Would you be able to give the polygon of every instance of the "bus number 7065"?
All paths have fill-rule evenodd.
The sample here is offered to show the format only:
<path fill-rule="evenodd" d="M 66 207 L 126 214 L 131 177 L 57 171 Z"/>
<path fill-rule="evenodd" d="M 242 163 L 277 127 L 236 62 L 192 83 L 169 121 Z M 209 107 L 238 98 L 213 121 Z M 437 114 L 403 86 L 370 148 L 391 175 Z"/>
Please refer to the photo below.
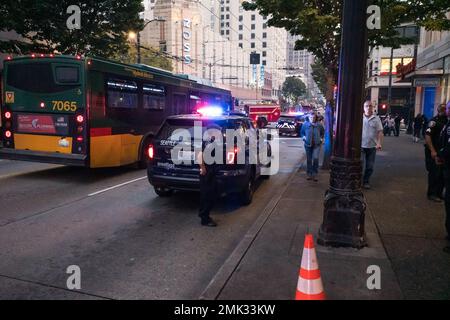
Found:
<path fill-rule="evenodd" d="M 77 109 L 77 104 L 76 102 L 62 101 L 52 101 L 53 105 L 53 110 L 62 111 L 76 111 Z"/>

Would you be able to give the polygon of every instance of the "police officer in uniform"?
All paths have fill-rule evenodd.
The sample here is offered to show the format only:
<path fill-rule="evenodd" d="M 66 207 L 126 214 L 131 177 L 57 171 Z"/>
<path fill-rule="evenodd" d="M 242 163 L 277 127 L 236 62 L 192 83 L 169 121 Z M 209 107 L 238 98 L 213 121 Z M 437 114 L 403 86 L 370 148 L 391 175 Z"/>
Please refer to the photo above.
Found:
<path fill-rule="evenodd" d="M 445 103 L 438 107 L 438 115 L 431 119 L 425 134 L 425 150 L 426 166 L 428 173 L 428 189 L 427 193 L 428 199 L 437 202 L 442 202 L 442 196 L 444 184 L 443 166 L 437 163 L 436 159 L 439 149 L 439 140 L 440 134 L 447 122 L 446 109 Z"/>
<path fill-rule="evenodd" d="M 215 161 L 210 162 L 211 161 L 205 161 L 205 154 L 210 155 L 214 158 L 215 156 L 216 138 L 212 135 L 209 140 L 202 142 L 202 150 L 198 156 L 198 161 L 200 168 L 200 201 L 199 216 L 201 219 L 201 225 L 211 227 L 216 227 L 217 223 L 210 217 L 210 213 L 217 199 L 217 183 L 216 179 L 217 169 L 218 166 Z M 209 128 L 209 130 L 215 129 L 217 128 Z"/>
<path fill-rule="evenodd" d="M 446 106 L 446 115 L 448 119 L 446 124 L 441 132 L 440 137 L 440 147 L 438 151 L 438 155 L 436 158 L 438 163 L 444 163 L 444 169 L 445 187 L 446 191 L 445 196 L 445 207 L 446 213 L 445 228 L 446 226 L 448 245 L 444 249 L 445 252 L 450 253 L 450 100 Z"/>

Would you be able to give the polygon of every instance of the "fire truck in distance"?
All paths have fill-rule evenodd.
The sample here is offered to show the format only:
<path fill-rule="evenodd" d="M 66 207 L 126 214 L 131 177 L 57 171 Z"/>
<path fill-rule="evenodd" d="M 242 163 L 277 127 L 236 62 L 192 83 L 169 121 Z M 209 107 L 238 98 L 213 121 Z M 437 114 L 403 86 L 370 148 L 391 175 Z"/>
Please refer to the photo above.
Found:
<path fill-rule="evenodd" d="M 258 103 L 254 104 L 244 104 L 244 110 L 245 112 L 251 120 L 255 123 L 259 120 L 259 121 L 263 121 L 266 125 L 271 124 L 277 123 L 280 117 L 281 113 L 281 105 L 274 103 Z"/>

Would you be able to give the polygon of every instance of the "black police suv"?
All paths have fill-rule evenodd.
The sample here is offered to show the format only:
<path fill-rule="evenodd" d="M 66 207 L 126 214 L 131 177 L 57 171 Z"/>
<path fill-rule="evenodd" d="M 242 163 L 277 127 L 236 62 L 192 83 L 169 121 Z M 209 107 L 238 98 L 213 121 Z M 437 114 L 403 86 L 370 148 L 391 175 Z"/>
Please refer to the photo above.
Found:
<path fill-rule="evenodd" d="M 298 115 L 284 114 L 286 115 L 281 115 L 276 126 L 279 132 L 279 135 L 282 136 L 282 135 L 299 137 L 301 128 L 302 125 L 305 120 L 304 116 Z"/>
<path fill-rule="evenodd" d="M 268 179 L 270 175 L 263 175 L 261 171 L 264 167 L 269 168 L 271 164 L 271 152 L 270 145 L 267 139 L 271 139 L 271 135 L 267 134 L 262 143 L 267 149 L 250 152 L 251 141 L 259 141 L 258 131 L 253 126 L 251 119 L 242 115 L 232 114 L 216 116 L 206 116 L 199 114 L 169 116 L 154 137 L 148 149 L 149 161 L 147 173 L 149 181 L 158 195 L 163 197 L 170 196 L 174 190 L 189 191 L 199 191 L 200 169 L 198 164 L 196 151 L 202 150 L 203 138 L 195 137 L 195 131 L 200 127 L 203 133 L 211 127 L 224 136 L 220 145 L 223 149 L 223 162 L 217 165 L 216 176 L 219 195 L 234 193 L 239 193 L 242 204 L 247 205 L 251 203 L 255 187 L 255 183 L 258 178 Z M 241 140 L 246 142 L 243 151 L 237 145 L 237 139 L 226 140 L 226 129 L 236 130 L 234 134 L 242 135 Z M 250 162 L 250 157 L 263 152 L 268 155 L 263 164 L 260 156 Z M 188 137 L 178 135 L 177 129 L 182 129 L 190 133 Z M 239 157 L 245 161 L 237 161 Z M 246 156 L 239 155 L 242 151 Z M 196 123 L 197 129 L 193 128 Z"/>

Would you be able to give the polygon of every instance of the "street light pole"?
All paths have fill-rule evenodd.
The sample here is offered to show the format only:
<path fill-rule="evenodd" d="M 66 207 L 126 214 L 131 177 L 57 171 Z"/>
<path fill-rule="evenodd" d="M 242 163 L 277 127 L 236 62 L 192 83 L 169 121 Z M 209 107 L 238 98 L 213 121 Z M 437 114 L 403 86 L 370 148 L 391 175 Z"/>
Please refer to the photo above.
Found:
<path fill-rule="evenodd" d="M 137 64 L 141 64 L 141 54 L 140 50 L 141 46 L 140 39 L 140 32 L 138 32 L 137 35 Z M 145 26 L 144 27 L 145 29 Z"/>
<path fill-rule="evenodd" d="M 408 123 L 407 134 L 412 134 L 413 132 L 413 121 L 415 114 L 415 98 L 416 90 L 413 79 L 411 79 L 410 98 L 409 102 L 410 106 L 408 119 L 409 119 Z M 416 26 L 415 27 L 415 41 L 414 46 L 413 61 L 410 63 L 414 63 L 417 61 L 418 51 L 418 47 L 420 39 L 420 27 Z"/>
<path fill-rule="evenodd" d="M 333 148 L 333 155 L 331 161 L 331 168 L 330 185 L 325 197 L 323 222 L 319 231 L 318 243 L 327 246 L 341 246 L 361 248 L 366 245 L 364 224 L 366 205 L 361 189 L 362 166 L 361 161 L 361 142 L 365 73 L 365 68 L 368 54 L 367 39 L 366 15 L 368 0 L 345 0 L 343 10 L 342 32 L 338 87 L 337 108 L 338 112 L 337 117 L 336 138 Z"/>
<path fill-rule="evenodd" d="M 394 52 L 394 48 L 392 47 L 391 46 L 390 63 L 389 82 L 388 87 L 388 113 L 391 113 L 392 91 L 393 71 L 393 64 Z"/>

